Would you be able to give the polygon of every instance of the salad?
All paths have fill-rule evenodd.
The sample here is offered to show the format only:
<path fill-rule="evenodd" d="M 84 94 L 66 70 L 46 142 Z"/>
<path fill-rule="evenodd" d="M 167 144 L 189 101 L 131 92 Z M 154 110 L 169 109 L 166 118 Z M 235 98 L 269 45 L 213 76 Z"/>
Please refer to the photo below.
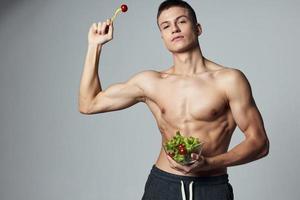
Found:
<path fill-rule="evenodd" d="M 167 154 L 180 164 L 185 165 L 193 163 L 194 161 L 191 157 L 191 153 L 193 153 L 200 154 L 203 146 L 204 142 L 200 142 L 199 139 L 191 136 L 187 137 L 182 136 L 179 131 L 177 131 L 175 136 L 171 139 L 163 144 L 165 150 Z"/>

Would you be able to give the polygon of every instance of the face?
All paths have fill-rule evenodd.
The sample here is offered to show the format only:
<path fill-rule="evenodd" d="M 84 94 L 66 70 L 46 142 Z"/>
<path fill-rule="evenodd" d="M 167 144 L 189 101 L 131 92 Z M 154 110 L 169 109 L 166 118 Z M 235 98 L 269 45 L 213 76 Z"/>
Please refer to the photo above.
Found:
<path fill-rule="evenodd" d="M 202 33 L 200 24 L 194 25 L 191 18 L 189 17 L 188 10 L 185 8 L 174 6 L 162 11 L 158 19 L 158 23 L 160 31 L 161 36 L 167 49 L 172 52 L 176 53 L 185 52 L 198 45 L 198 36 Z M 173 40 L 176 36 L 182 36 L 179 39 Z"/>

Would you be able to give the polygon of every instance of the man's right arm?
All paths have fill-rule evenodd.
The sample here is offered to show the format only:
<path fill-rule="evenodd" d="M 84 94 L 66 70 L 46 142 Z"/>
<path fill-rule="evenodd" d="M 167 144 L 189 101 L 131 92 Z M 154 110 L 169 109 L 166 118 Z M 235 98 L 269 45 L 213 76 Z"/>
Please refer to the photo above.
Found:
<path fill-rule="evenodd" d="M 124 83 L 119 83 L 109 86 L 106 90 L 102 91 L 101 85 L 98 74 L 98 69 L 99 59 L 103 45 L 104 44 L 112 39 L 113 25 L 108 22 L 100 24 L 95 24 L 90 28 L 89 35 L 89 44 L 82 76 L 80 84 L 79 99 L 79 103 L 78 107 L 79 111 L 83 114 L 92 114 L 111 111 L 123 109 L 133 105 L 134 104 L 141 101 L 144 101 L 145 97 L 144 92 L 142 88 L 142 84 L 145 79 L 146 73 L 142 72 L 135 75 L 129 80 Z M 109 25 L 108 33 L 106 33 L 105 28 Z"/>
<path fill-rule="evenodd" d="M 129 107 L 139 102 L 145 102 L 145 93 L 140 84 L 142 80 L 145 76 L 147 72 L 141 72 L 131 77 L 128 81 L 121 83 L 111 84 L 108 88 L 98 93 L 97 95 L 91 102 L 88 106 L 85 114 L 93 114 L 114 111 L 124 109 Z"/>
<path fill-rule="evenodd" d="M 83 74 L 81 82 L 79 100 L 79 111 L 83 114 L 93 114 L 106 112 L 124 109 L 129 107 L 139 102 L 145 102 L 145 95 L 142 84 L 145 80 L 149 77 L 147 71 L 143 71 L 138 73 L 131 77 L 128 81 L 120 83 L 116 83 L 111 85 L 106 89 L 102 90 L 98 76 L 98 73 L 95 73 L 91 70 L 86 69 L 86 70 Z M 89 58 L 89 52 L 87 56 Z M 91 56 L 93 58 L 93 52 Z M 96 49 L 93 50 L 96 51 Z"/>
<path fill-rule="evenodd" d="M 80 83 L 79 97 L 78 102 L 79 111 L 83 114 L 87 113 L 88 109 L 89 106 L 94 98 L 98 93 L 102 91 L 102 89 L 100 81 L 98 75 L 98 68 L 99 58 L 101 53 L 102 45 L 94 44 L 90 44 L 89 43 L 86 57 L 83 71 Z"/>
<path fill-rule="evenodd" d="M 102 91 L 101 85 L 98 74 L 98 70 L 99 60 L 101 52 L 103 45 L 113 39 L 113 22 L 109 19 L 107 19 L 106 22 L 93 23 L 90 27 L 88 33 L 88 48 L 87 52 L 80 84 L 78 108 L 81 113 L 87 113 L 90 105 L 93 100 L 98 93 Z"/>

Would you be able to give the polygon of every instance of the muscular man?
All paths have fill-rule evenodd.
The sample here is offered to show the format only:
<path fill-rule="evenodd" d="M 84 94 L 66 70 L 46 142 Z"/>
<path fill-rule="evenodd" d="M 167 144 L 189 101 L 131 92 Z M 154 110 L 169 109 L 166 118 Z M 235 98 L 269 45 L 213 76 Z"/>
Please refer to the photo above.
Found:
<path fill-rule="evenodd" d="M 124 109 L 141 102 L 147 105 L 155 117 L 163 142 L 175 135 L 177 129 L 185 136 L 192 136 L 206 142 L 202 151 L 202 156 L 192 155 L 193 159 L 197 160 L 194 164 L 187 166 L 180 165 L 167 155 L 162 147 L 156 163 L 152 167 L 151 172 L 145 185 L 143 200 L 185 200 L 187 195 L 190 199 L 199 200 L 221 200 L 234 198 L 232 187 L 228 180 L 227 167 L 244 164 L 261 158 L 267 155 L 269 150 L 269 141 L 265 131 L 262 118 L 253 98 L 250 85 L 246 77 L 240 70 L 223 66 L 207 59 L 202 55 L 198 39 L 202 32 L 201 26 L 197 21 L 195 13 L 188 3 L 178 0 L 168 0 L 160 4 L 157 16 L 157 22 L 165 47 L 172 53 L 174 65 L 162 71 L 148 70 L 137 73 L 124 83 L 113 84 L 105 90 L 102 90 L 98 75 L 98 66 L 100 54 L 104 44 L 113 38 L 113 24 L 109 19 L 105 22 L 94 23 L 90 28 L 88 36 L 88 50 L 80 86 L 79 103 L 79 111 L 84 114 L 94 114 Z M 228 151 L 231 138 L 236 126 L 244 133 L 245 139 L 235 147 Z"/>

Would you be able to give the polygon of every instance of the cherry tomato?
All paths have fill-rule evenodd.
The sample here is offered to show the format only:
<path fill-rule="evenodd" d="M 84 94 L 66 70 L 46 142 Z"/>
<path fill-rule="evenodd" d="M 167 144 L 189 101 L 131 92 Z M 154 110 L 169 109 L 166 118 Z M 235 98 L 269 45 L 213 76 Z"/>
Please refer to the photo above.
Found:
<path fill-rule="evenodd" d="M 175 153 L 173 153 L 169 152 L 168 155 L 173 158 L 175 155 Z"/>
<path fill-rule="evenodd" d="M 179 152 L 179 154 L 184 155 L 188 152 L 187 151 L 186 148 L 178 148 Z"/>
<path fill-rule="evenodd" d="M 180 144 L 179 143 L 178 148 L 184 148 L 186 146 L 184 144 Z"/>
<path fill-rule="evenodd" d="M 121 7 L 122 12 L 126 12 L 128 9 L 127 5 L 126 4 L 122 4 Z"/>

